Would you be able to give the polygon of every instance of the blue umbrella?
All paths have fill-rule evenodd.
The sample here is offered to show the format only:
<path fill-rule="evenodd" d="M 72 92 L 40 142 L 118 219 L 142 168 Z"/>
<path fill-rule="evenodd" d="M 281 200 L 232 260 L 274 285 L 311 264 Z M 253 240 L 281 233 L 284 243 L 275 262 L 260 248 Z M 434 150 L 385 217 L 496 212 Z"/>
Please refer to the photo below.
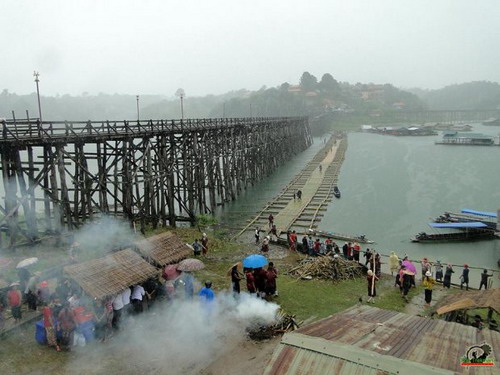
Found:
<path fill-rule="evenodd" d="M 259 268 L 264 266 L 268 264 L 268 262 L 267 258 L 261 255 L 255 254 L 254 254 L 247 257 L 243 260 L 243 267 L 246 268 Z"/>

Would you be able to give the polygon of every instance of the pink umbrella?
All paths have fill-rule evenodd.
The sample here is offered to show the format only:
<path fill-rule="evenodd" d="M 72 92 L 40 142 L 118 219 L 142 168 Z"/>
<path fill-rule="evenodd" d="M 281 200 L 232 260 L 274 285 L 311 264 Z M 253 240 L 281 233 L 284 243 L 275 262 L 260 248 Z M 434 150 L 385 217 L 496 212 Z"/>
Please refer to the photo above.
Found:
<path fill-rule="evenodd" d="M 416 269 L 415 265 L 414 265 L 410 262 L 412 261 L 406 260 L 402 262 L 402 265 L 404 265 L 408 271 L 415 273 L 417 272 Z"/>
<path fill-rule="evenodd" d="M 163 271 L 162 276 L 165 280 L 174 280 L 178 278 L 181 274 L 182 273 L 177 270 L 177 264 L 172 264 L 166 266 Z"/>

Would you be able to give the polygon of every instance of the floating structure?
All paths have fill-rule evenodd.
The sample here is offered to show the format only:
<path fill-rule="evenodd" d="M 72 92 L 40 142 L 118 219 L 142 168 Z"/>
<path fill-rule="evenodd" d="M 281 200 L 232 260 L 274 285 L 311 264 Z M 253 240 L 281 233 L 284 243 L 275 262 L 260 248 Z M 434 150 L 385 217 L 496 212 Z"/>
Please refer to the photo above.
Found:
<path fill-rule="evenodd" d="M 411 241 L 420 243 L 437 242 L 466 241 L 471 241 L 495 239 L 499 238 L 495 231 L 488 228 L 487 224 L 480 222 L 451 222 L 447 223 L 428 223 L 433 228 L 442 228 L 459 229 L 460 231 L 452 233 L 433 234 L 429 234 L 422 232 L 416 235 Z"/>
<path fill-rule="evenodd" d="M 390 126 L 376 127 L 367 126 L 369 127 L 365 126 L 361 128 L 365 131 L 372 133 L 384 135 L 403 136 L 431 136 L 438 135 L 438 133 L 432 129 L 428 127 L 412 126 L 408 127 L 404 127 L 394 128 Z"/>
<path fill-rule="evenodd" d="M 493 220 L 488 220 L 484 218 L 497 219 L 497 213 L 493 212 L 478 211 L 469 209 L 462 209 L 460 214 L 455 213 L 446 212 L 435 219 L 435 222 L 440 223 L 449 223 L 470 222 L 474 222 L 479 221 L 487 225 L 488 228 L 494 230 L 497 228 L 497 222 Z"/>
<path fill-rule="evenodd" d="M 437 141 L 436 144 L 453 145 L 469 145 L 490 146 L 494 145 L 494 137 L 478 133 L 463 133 L 455 131 L 447 131 L 443 132 L 443 136 L 441 141 Z"/>
<path fill-rule="evenodd" d="M 492 126 L 500 126 L 500 118 L 490 118 L 482 123 L 483 125 Z"/>
<path fill-rule="evenodd" d="M 309 233 L 315 236 L 328 238 L 342 240 L 350 242 L 356 242 L 369 244 L 373 244 L 374 242 L 375 241 L 369 240 L 363 235 L 355 236 L 354 236 L 343 234 L 333 232 L 329 232 L 313 229 L 309 229 Z"/>

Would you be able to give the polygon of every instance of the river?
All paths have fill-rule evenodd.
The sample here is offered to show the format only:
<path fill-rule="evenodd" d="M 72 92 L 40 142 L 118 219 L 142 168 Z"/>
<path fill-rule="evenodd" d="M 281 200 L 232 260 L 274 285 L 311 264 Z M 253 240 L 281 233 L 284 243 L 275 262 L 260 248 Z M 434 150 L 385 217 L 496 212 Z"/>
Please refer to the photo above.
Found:
<path fill-rule="evenodd" d="M 422 230 L 428 233 L 435 231 L 426 224 L 445 211 L 458 212 L 463 208 L 485 211 L 496 211 L 500 206 L 500 147 L 434 145 L 442 136 L 410 137 L 400 137 L 355 132 L 348 134 L 348 150 L 340 172 L 338 185 L 343 198 L 333 200 L 319 225 L 319 229 L 355 235 L 362 233 L 376 242 L 375 249 L 386 254 L 393 250 L 399 255 L 409 254 L 412 259 L 420 259 L 426 256 L 432 261 L 439 259 L 444 263 L 463 264 L 496 269 L 497 261 L 500 257 L 500 240 L 463 243 L 450 243 L 428 244 L 411 243 L 410 238 Z M 277 170 L 272 176 L 250 188 L 234 202 L 224 208 L 220 215 L 220 221 L 243 224 L 242 219 L 247 219 L 262 208 L 267 201 L 279 192 L 314 155 L 322 144 L 321 138 L 316 138 L 313 146 Z M 475 124 L 473 131 L 498 136 L 500 128 Z M 476 285 L 480 270 L 471 270 L 472 283 Z M 460 275 L 462 269 L 457 267 L 455 276 Z"/>

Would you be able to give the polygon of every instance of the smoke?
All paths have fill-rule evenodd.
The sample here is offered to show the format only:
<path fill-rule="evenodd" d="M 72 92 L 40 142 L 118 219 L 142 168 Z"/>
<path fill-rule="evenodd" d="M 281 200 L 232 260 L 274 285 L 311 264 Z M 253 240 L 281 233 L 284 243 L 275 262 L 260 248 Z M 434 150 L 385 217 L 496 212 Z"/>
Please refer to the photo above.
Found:
<path fill-rule="evenodd" d="M 246 336 L 246 330 L 256 325 L 275 323 L 278 305 L 244 294 L 237 298 L 225 293 L 220 293 L 212 304 L 203 304 L 196 299 L 192 301 L 176 301 L 172 303 L 157 303 L 154 308 L 138 316 L 133 316 L 125 319 L 121 331 L 115 335 L 110 344 L 93 343 L 91 350 L 78 350 L 75 358 L 69 365 L 68 370 L 78 373 L 98 372 L 103 371 L 121 373 L 197 373 L 225 352 L 230 350 Z"/>

